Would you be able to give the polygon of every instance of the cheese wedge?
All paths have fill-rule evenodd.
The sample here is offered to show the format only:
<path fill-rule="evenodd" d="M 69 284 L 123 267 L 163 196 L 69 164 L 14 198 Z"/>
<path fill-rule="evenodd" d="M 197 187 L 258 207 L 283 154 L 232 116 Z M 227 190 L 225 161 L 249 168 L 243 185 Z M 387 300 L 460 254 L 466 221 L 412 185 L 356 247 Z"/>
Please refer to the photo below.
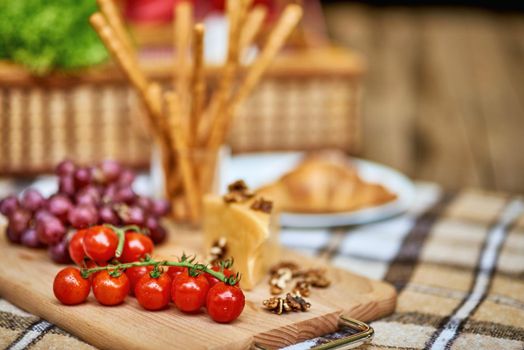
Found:
<path fill-rule="evenodd" d="M 222 197 L 214 195 L 207 195 L 204 199 L 204 215 L 203 224 L 205 248 L 207 252 L 221 237 L 226 239 L 226 258 L 234 257 L 234 270 L 242 274 L 240 285 L 243 289 L 250 290 L 267 275 L 269 268 L 279 261 L 278 229 L 271 229 L 276 226 L 272 224 L 272 215 L 262 211 L 250 208 L 255 198 L 243 202 L 231 203 L 226 203 Z"/>

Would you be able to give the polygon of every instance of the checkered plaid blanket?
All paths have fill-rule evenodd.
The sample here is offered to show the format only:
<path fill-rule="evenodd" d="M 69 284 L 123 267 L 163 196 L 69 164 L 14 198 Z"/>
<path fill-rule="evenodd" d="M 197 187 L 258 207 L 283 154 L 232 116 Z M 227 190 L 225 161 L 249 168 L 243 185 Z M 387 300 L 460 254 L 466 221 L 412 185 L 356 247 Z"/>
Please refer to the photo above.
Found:
<path fill-rule="evenodd" d="M 393 284 L 399 292 L 397 310 L 393 315 L 371 323 L 375 330 L 375 339 L 366 349 L 524 349 L 524 200 L 512 196 L 476 191 L 467 191 L 451 194 L 441 192 L 438 187 L 427 184 L 418 184 L 416 204 L 407 214 L 378 223 L 357 227 L 310 231 L 286 229 L 281 234 L 283 244 L 306 254 L 321 256 L 338 266 L 375 279 L 382 279 Z M 47 322 L 24 312 L 4 300 L 0 300 L 0 347 L 12 349 L 87 349 L 91 347 Z M 345 335 L 350 331 L 343 329 L 337 333 L 292 346 L 287 349 L 305 349 Z"/>

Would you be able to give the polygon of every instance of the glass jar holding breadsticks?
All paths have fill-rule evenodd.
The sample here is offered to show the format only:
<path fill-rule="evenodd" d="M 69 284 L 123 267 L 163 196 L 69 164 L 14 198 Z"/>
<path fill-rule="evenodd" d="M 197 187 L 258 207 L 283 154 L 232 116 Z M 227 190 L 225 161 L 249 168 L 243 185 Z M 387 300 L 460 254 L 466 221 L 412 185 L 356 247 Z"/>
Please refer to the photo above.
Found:
<path fill-rule="evenodd" d="M 171 153 L 172 168 L 163 167 L 164 181 L 164 189 L 167 197 L 171 200 L 174 218 L 180 221 L 188 221 L 196 224 L 200 222 L 202 198 L 205 194 L 218 193 L 220 182 L 220 171 L 222 160 L 225 156 L 226 151 L 224 147 L 209 148 L 195 142 L 196 134 L 192 134 L 190 129 L 184 126 L 180 119 L 179 109 L 180 107 L 178 95 L 169 91 L 164 95 L 168 111 L 169 125 L 171 136 L 171 149 L 167 151 Z"/>
<path fill-rule="evenodd" d="M 296 4 L 287 5 L 276 24 L 268 36 L 258 55 L 249 66 L 241 66 L 245 52 L 253 43 L 263 24 L 267 12 L 262 5 L 253 5 L 252 0 L 227 0 L 228 38 L 227 56 L 216 85 L 211 90 L 206 87 L 204 56 L 204 41 L 205 29 L 202 23 L 193 24 L 193 7 L 190 1 L 182 1 L 175 6 L 174 39 L 175 46 L 173 88 L 163 92 L 159 85 L 149 80 L 140 69 L 136 55 L 112 0 L 98 0 L 100 11 L 91 16 L 90 21 L 114 59 L 137 91 L 147 111 L 144 116 L 157 149 L 162 170 L 165 196 L 173 203 L 173 214 L 176 219 L 196 223 L 201 221 L 202 198 L 205 194 L 216 190 L 218 182 L 217 177 L 222 149 L 238 108 L 254 89 L 272 61 L 302 17 L 302 8 Z"/>

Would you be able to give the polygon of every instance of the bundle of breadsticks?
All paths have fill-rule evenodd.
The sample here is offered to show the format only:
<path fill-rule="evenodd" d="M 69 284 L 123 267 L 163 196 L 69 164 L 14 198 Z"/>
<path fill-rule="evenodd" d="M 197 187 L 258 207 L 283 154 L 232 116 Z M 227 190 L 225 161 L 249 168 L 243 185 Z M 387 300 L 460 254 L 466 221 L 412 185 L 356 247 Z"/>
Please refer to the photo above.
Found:
<path fill-rule="evenodd" d="M 98 0 L 99 10 L 91 16 L 90 22 L 118 65 L 135 88 L 146 109 L 145 121 L 155 142 L 159 146 L 164 176 L 166 197 L 172 201 L 175 218 L 199 222 L 202 196 L 210 190 L 216 168 L 218 151 L 225 141 L 238 108 L 254 89 L 271 62 L 301 18 L 302 10 L 299 5 L 291 4 L 286 7 L 254 61 L 248 67 L 240 65 L 247 49 L 252 45 L 264 22 L 266 10 L 263 6 L 252 6 L 252 0 L 227 0 L 228 36 L 227 56 L 216 87 L 208 97 L 206 83 L 204 57 L 204 41 L 205 29 L 202 23 L 193 24 L 193 7 L 189 1 L 179 3 L 174 10 L 174 44 L 176 49 L 173 66 L 173 90 L 165 91 L 156 83 L 150 81 L 140 69 L 137 57 L 117 8 L 112 0 Z"/>

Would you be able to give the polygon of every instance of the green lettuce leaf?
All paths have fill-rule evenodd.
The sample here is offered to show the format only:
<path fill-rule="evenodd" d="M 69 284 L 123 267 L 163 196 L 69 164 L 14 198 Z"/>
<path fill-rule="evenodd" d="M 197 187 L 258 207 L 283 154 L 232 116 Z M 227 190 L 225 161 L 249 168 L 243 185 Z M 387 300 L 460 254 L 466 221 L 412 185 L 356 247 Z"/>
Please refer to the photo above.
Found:
<path fill-rule="evenodd" d="M 88 17 L 97 10 L 95 0 L 0 0 L 0 58 L 10 60 L 24 65 L 35 74 L 42 75 L 54 70 L 61 69 L 67 70 L 91 66 L 99 63 L 107 59 L 107 52 L 94 31 L 89 24 Z"/>

